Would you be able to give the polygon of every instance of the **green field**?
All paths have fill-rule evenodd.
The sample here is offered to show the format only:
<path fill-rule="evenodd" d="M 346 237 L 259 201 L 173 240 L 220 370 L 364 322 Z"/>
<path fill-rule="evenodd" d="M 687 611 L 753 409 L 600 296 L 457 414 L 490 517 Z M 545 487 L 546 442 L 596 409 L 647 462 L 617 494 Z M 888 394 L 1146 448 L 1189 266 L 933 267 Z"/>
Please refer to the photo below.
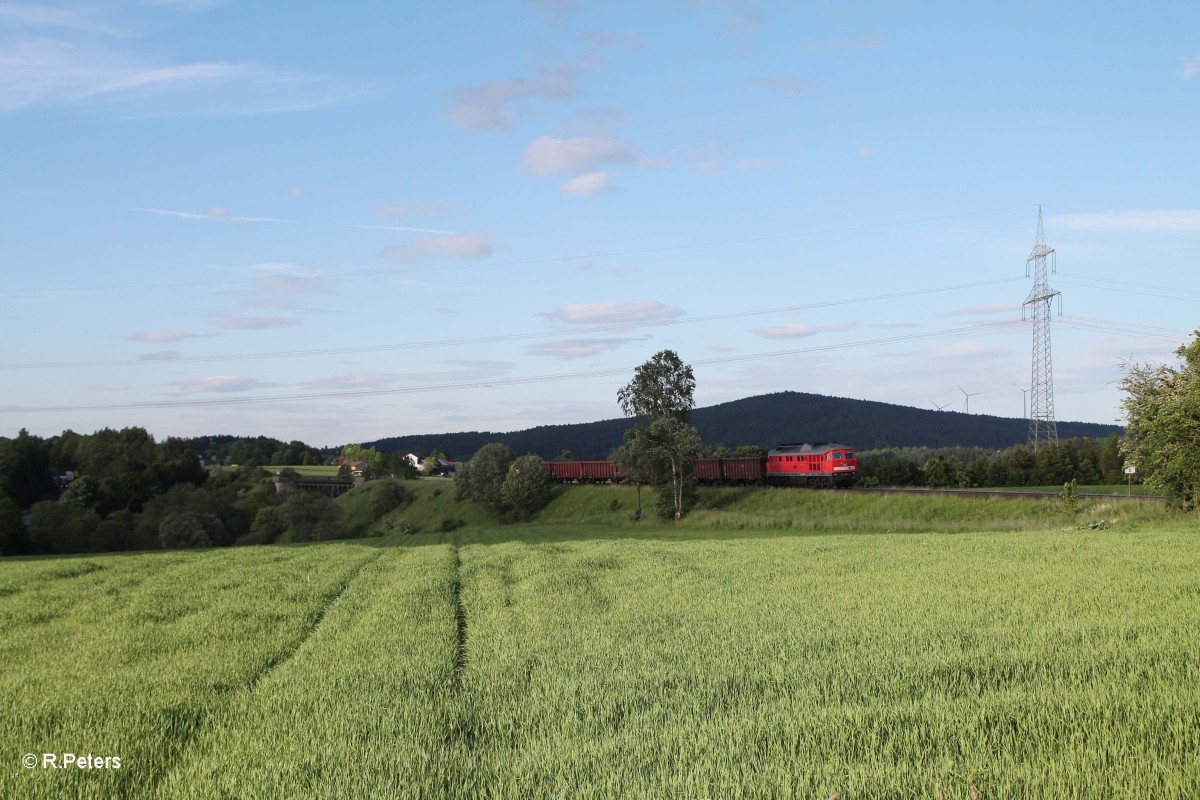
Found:
<path fill-rule="evenodd" d="M 981 798 L 1179 798 L 1200 796 L 1200 553 L 1196 531 L 1176 518 L 1173 526 L 1080 531 L 1057 522 L 1036 530 L 986 533 L 659 529 L 557 523 L 320 544 L 0 561 L 1 750 L 0 796 L 7 798 L 562 797 L 748 797 L 965 798 L 973 785 Z M 613 496 L 596 489 L 559 494 L 547 515 L 611 508 Z M 121 757 L 120 769 L 43 769 L 44 753 Z M 733 497 L 711 515 L 746 516 L 730 506 L 796 496 L 780 493 Z M 804 503 L 846 502 L 833 492 L 803 498 Z M 22 769 L 22 755 L 35 754 L 39 767 Z M 413 502 L 450 502 L 443 492 Z"/>

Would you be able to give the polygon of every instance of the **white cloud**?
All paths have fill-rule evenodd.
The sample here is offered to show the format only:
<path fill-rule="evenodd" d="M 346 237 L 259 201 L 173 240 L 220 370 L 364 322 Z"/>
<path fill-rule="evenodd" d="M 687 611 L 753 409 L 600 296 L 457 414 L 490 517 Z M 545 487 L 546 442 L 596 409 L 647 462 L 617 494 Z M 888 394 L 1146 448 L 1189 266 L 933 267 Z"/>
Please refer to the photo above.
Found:
<path fill-rule="evenodd" d="M 460 210 L 457 206 L 445 203 L 418 201 L 407 201 L 399 203 L 379 205 L 375 207 L 375 212 L 380 219 L 386 221 L 404 219 L 414 216 L 426 216 L 453 213 Z"/>
<path fill-rule="evenodd" d="M 199 338 L 201 334 L 179 331 L 171 331 L 159 330 L 157 331 L 145 331 L 132 334 L 128 338 L 132 340 L 144 343 L 159 344 L 171 343 L 192 338 Z"/>
<path fill-rule="evenodd" d="M 1180 58 L 1182 65 L 1177 72 L 1178 76 L 1184 79 L 1189 79 L 1200 73 L 1200 54 L 1190 58 Z"/>
<path fill-rule="evenodd" d="M 415 241 L 416 245 L 431 253 L 443 255 L 458 259 L 472 259 L 490 256 L 493 252 L 494 241 L 490 234 L 478 232 L 451 235 L 432 238 L 420 238 Z"/>
<path fill-rule="evenodd" d="M 179 385 L 182 390 L 189 393 L 199 393 L 216 392 L 225 393 L 244 392 L 277 385 L 263 382 L 251 377 L 229 376 L 211 376 L 206 378 L 180 381 Z"/>
<path fill-rule="evenodd" d="M 552 25 L 559 28 L 565 27 L 570 18 L 578 11 L 579 0 L 528 0 L 545 18 Z"/>
<path fill-rule="evenodd" d="M 608 137 L 580 137 L 568 139 L 559 139 L 549 136 L 543 136 L 531 142 L 521 159 L 527 171 L 541 175 L 564 172 L 571 173 L 594 172 L 606 164 L 632 162 L 635 157 L 627 145 L 617 139 Z"/>
<path fill-rule="evenodd" d="M 855 322 L 847 322 L 820 326 L 814 326 L 792 323 L 779 325 L 755 330 L 755 333 L 764 338 L 779 340 L 780 339 L 794 339 L 810 337 L 823 332 L 851 330 L 859 325 Z"/>
<path fill-rule="evenodd" d="M 797 76 L 786 76 L 784 77 L 763 77 L 751 79 L 746 83 L 753 88 L 796 96 L 804 95 L 817 85 L 813 80 Z"/>
<path fill-rule="evenodd" d="M 589 44 L 606 49 L 623 51 L 632 53 L 642 51 L 646 45 L 645 40 L 633 33 L 617 34 L 601 31 L 592 31 L 584 35 L 584 40 Z"/>
<path fill-rule="evenodd" d="M 590 357 L 616 349 L 628 342 L 637 340 L 630 338 L 608 338 L 606 339 L 584 339 L 562 340 L 538 344 L 529 347 L 527 352 L 531 355 L 549 356 L 563 360 L 572 360 Z"/>
<path fill-rule="evenodd" d="M 1076 230 L 1118 232 L 1159 232 L 1192 233 L 1200 232 L 1200 209 L 1180 209 L 1178 210 L 1133 210 L 1117 212 L 1101 212 L 1057 215 L 1050 218 L 1049 223 L 1056 227 L 1063 227 Z"/>
<path fill-rule="evenodd" d="M 541 314 L 545 318 L 572 325 L 591 325 L 620 324 L 673 319 L 682 316 L 684 312 L 681 308 L 667 305 L 653 300 L 642 301 L 577 304 L 568 305 L 554 311 Z"/>
<path fill-rule="evenodd" d="M 151 361 L 166 361 L 177 360 L 181 355 L 178 351 L 170 350 L 144 353 L 137 356 L 138 360 Z"/>
<path fill-rule="evenodd" d="M 386 249 L 384 255 L 396 263 L 406 265 L 422 263 L 428 256 L 443 256 L 463 260 L 479 259 L 491 256 L 496 246 L 494 238 L 489 234 L 482 232 L 474 232 L 435 237 L 419 237 L 410 244 L 393 246 Z"/>
<path fill-rule="evenodd" d="M 212 325 L 221 329 L 236 330 L 256 330 L 295 327 L 301 325 L 301 319 L 267 316 L 236 315 L 222 312 L 209 315 Z"/>
<path fill-rule="evenodd" d="M 880 155 L 882 152 L 879 148 L 867 145 L 860 148 L 858 152 L 861 157 L 871 157 Z"/>
<path fill-rule="evenodd" d="M 517 111 L 513 106 L 523 100 L 537 99 L 547 102 L 564 102 L 574 98 L 576 91 L 574 70 L 564 65 L 553 72 L 531 78 L 499 81 L 463 88 L 453 93 L 454 103 L 446 113 L 451 122 L 466 130 L 508 132 L 516 121 Z"/>
<path fill-rule="evenodd" d="M 139 208 L 135 210 L 163 216 L 203 221 L 215 221 L 233 223 L 281 223 L 287 221 L 268 217 L 243 217 L 230 214 L 225 208 L 212 208 L 207 213 L 200 213 L 148 208 Z"/>
<path fill-rule="evenodd" d="M 563 195 L 575 197 L 594 196 L 602 193 L 613 187 L 606 172 L 598 171 L 583 174 L 570 179 L 559 189 Z"/>
<path fill-rule="evenodd" d="M 199 62 L 176 64 L 153 63 L 113 47 L 109 39 L 93 39 L 91 32 L 63 31 L 71 38 L 54 38 L 31 35 L 5 43 L 0 53 L 0 112 L 35 106 L 51 106 L 82 102 L 117 105 L 127 114 L 182 116 L 247 115 L 302 110 L 344 101 L 355 95 L 323 76 L 276 70 L 251 63 Z"/>
<path fill-rule="evenodd" d="M 775 168 L 777 162 L 773 159 L 765 158 L 759 159 L 742 159 L 737 162 L 737 168 L 741 170 L 753 169 L 758 170 Z"/>

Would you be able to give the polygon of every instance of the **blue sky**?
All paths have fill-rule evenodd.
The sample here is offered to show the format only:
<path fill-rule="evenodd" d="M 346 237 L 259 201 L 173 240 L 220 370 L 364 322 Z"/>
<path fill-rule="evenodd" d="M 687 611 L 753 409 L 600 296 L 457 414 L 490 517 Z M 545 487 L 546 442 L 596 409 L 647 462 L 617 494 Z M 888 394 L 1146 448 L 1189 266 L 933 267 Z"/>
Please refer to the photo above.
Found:
<path fill-rule="evenodd" d="M 149 0 L 145 3 L 0 3 L 0 326 L 3 434 L 142 425 L 157 435 L 261 434 L 325 445 L 412 433 L 512 429 L 617 416 L 616 392 L 635 366 L 665 347 L 695 365 L 699 406 L 785 389 L 961 411 L 968 390 L 971 412 L 1019 417 L 1030 378 L 1031 330 L 1020 314 L 1040 203 L 1057 264 L 1063 315 L 1052 322 L 1057 419 L 1117 422 L 1121 359 L 1163 360 L 1197 328 L 1200 159 L 1200 8 L 1194 3 L 996 3 L 533 0 L 461 3 L 296 3 Z"/>

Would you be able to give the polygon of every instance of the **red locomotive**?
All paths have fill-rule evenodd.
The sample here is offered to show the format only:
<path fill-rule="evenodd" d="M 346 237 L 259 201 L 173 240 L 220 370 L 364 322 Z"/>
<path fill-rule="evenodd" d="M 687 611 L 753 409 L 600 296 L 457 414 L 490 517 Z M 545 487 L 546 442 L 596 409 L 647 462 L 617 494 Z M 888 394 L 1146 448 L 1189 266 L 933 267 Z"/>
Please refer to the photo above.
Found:
<path fill-rule="evenodd" d="M 694 472 L 696 483 L 707 485 L 786 485 L 833 488 L 844 488 L 854 485 L 858 472 L 854 449 L 838 443 L 818 442 L 781 444 L 764 457 L 698 459 Z M 619 481 L 620 476 L 616 463 L 609 461 L 568 461 L 564 462 L 545 462 L 546 472 L 553 482 L 599 483 Z"/>

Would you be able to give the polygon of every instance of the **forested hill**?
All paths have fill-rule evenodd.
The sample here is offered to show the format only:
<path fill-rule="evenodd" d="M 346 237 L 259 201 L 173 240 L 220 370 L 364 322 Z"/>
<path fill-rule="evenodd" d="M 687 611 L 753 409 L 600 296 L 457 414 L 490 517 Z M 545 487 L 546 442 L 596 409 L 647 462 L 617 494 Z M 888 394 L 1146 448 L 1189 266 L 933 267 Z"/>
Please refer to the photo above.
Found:
<path fill-rule="evenodd" d="M 782 442 L 838 441 L 863 450 L 890 447 L 919 446 L 937 447 L 970 446 L 1001 449 L 1026 442 L 1028 430 L 1027 420 L 945 411 L 926 410 L 893 404 L 792 392 L 782 392 L 752 397 L 694 410 L 694 420 L 707 447 L 726 446 L 732 448 L 749 444 L 771 447 Z M 582 459 L 604 458 L 622 442 L 623 431 L 631 424 L 624 418 L 588 423 L 545 426 L 510 433 L 468 432 L 392 437 L 362 444 L 387 452 L 410 452 L 425 454 L 436 447 L 454 460 L 465 460 L 484 444 L 495 441 L 506 442 L 517 454 L 534 453 L 549 459 L 568 449 Z M 1090 437 L 1101 438 L 1123 430 L 1117 425 L 1058 421 L 1059 438 Z"/>

